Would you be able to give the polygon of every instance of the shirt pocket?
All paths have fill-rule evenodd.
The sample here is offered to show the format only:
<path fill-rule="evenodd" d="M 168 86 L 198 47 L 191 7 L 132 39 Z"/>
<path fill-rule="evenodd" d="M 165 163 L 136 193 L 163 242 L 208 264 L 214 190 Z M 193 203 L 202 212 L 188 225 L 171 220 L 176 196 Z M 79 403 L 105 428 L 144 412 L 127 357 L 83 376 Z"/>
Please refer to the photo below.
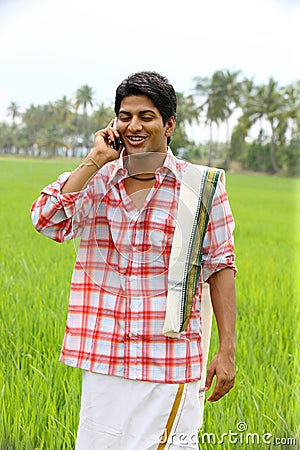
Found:
<path fill-rule="evenodd" d="M 174 233 L 175 226 L 175 222 L 173 218 L 164 216 L 150 225 L 148 232 L 148 240 L 152 248 L 164 253 L 165 252 L 170 253 L 171 246 Z"/>

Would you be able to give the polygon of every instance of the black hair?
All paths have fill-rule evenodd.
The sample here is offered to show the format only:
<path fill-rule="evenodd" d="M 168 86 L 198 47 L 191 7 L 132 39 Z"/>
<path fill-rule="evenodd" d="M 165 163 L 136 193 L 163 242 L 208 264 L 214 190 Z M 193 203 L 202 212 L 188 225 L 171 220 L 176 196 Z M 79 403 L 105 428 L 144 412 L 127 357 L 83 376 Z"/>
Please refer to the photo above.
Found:
<path fill-rule="evenodd" d="M 126 78 L 116 89 L 115 102 L 115 107 L 114 107 L 116 115 L 118 115 L 122 99 L 128 96 L 132 96 L 145 95 L 151 98 L 155 106 L 160 112 L 162 116 L 164 127 L 167 122 L 173 115 L 176 120 L 177 97 L 174 89 L 167 78 L 154 71 L 141 71 L 133 74 Z"/>

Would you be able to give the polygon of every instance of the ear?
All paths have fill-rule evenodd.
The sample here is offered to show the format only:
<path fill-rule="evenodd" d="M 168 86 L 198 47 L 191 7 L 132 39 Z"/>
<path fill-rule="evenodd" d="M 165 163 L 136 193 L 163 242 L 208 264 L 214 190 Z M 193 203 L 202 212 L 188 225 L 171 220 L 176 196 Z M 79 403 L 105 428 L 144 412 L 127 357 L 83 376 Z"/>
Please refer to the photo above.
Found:
<path fill-rule="evenodd" d="M 176 121 L 174 116 L 173 116 L 167 121 L 166 126 L 165 135 L 168 137 L 172 135 L 175 129 L 176 125 Z"/>

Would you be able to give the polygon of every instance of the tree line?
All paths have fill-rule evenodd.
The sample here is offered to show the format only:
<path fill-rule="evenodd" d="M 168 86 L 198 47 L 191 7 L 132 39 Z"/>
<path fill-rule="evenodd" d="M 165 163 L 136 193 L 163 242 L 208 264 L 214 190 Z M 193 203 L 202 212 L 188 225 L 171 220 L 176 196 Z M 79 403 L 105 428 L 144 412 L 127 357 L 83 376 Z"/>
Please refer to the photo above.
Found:
<path fill-rule="evenodd" d="M 194 162 L 222 167 L 229 170 L 233 165 L 240 169 L 274 173 L 282 172 L 291 175 L 300 175 L 299 163 L 300 153 L 300 81 L 281 87 L 278 82 L 271 77 L 266 84 L 256 84 L 253 79 L 246 78 L 241 72 L 224 69 L 215 71 L 210 77 L 195 77 L 193 81 L 194 85 L 189 94 L 178 92 L 177 124 L 171 146 L 174 153 Z M 112 105 L 96 102 L 94 90 L 90 85 L 83 85 L 77 89 L 72 99 L 65 96 L 56 101 L 41 105 L 31 105 L 23 112 L 16 102 L 12 101 L 7 109 L 8 121 L 0 122 L 0 153 L 39 157 L 49 157 L 64 156 L 68 157 L 85 156 L 93 144 L 93 136 L 96 131 L 106 126 L 114 114 Z M 190 127 L 207 126 L 208 136 L 199 143 L 190 137 Z M 226 130 L 222 139 L 218 138 L 220 129 Z"/>

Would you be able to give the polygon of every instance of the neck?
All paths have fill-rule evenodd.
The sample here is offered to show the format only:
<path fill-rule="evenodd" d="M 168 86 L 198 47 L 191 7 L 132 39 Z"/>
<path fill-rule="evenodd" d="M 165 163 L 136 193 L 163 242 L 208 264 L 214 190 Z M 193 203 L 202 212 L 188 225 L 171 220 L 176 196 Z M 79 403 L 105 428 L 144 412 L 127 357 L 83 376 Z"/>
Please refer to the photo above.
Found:
<path fill-rule="evenodd" d="M 127 169 L 131 175 L 144 177 L 148 177 L 154 174 L 157 169 L 162 166 L 166 157 L 166 153 L 154 152 L 145 153 L 130 155 L 124 157 L 124 165 Z"/>

